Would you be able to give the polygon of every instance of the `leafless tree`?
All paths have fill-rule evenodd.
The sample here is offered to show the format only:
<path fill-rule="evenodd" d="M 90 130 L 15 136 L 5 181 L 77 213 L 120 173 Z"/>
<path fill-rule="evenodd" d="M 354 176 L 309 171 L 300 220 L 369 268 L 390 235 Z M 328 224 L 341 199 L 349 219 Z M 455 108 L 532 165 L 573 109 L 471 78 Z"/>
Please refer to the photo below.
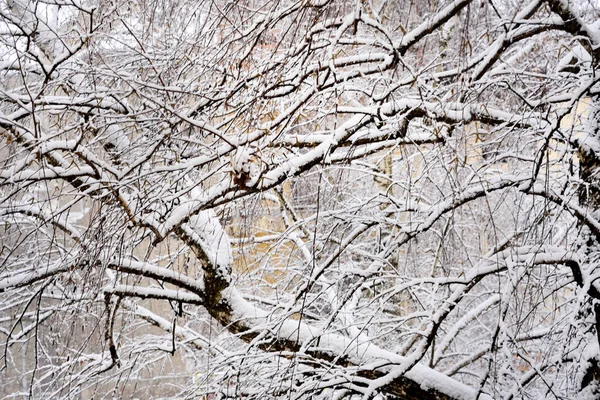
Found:
<path fill-rule="evenodd" d="M 413 0 L 409 2 L 309 0 L 242 1 L 134 0 L 1 0 L 0 7 L 0 380 L 5 398 L 107 398 L 122 397 L 225 398 L 580 399 L 600 396 L 600 71 L 600 11 L 596 2 L 583 0 Z"/>

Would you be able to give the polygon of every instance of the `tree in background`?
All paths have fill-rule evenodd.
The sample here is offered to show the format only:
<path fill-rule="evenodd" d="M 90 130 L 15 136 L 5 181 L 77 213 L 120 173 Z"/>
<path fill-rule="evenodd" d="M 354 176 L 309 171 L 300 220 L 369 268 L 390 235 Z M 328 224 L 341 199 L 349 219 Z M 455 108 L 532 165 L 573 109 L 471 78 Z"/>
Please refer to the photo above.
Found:
<path fill-rule="evenodd" d="M 593 2 L 560 0 L 490 1 L 213 1 L 46 1 L 2 0 L 0 7 L 0 301 L 1 373 L 5 397 L 64 398 L 162 397 L 219 398 L 387 398 L 430 399 L 595 398 L 600 390 L 600 268 L 599 107 L 600 13 Z"/>

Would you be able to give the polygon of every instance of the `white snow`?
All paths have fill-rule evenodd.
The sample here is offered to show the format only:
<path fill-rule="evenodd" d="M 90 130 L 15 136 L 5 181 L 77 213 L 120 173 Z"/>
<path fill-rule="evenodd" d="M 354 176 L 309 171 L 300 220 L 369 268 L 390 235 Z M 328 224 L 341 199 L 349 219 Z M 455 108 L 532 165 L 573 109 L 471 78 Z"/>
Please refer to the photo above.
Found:
<path fill-rule="evenodd" d="M 354 337 L 348 337 L 330 333 L 321 335 L 321 330 L 300 321 L 289 319 L 278 325 L 274 334 L 280 338 L 295 341 L 304 349 L 311 348 L 337 355 L 347 355 L 352 363 L 365 369 L 378 367 L 382 371 L 392 373 L 375 381 L 375 385 L 384 385 L 395 377 L 394 367 L 406 363 L 407 358 L 385 350 L 367 341 Z M 424 389 L 434 389 L 457 399 L 471 400 L 476 396 L 476 390 L 442 373 L 422 365 L 418 364 L 404 373 L 406 377 L 416 382 Z M 244 322 L 253 330 L 257 331 L 263 329 L 271 330 L 269 322 L 269 313 L 259 309 L 246 301 L 236 289 L 232 287 L 224 291 L 224 297 L 233 309 L 236 319 Z M 492 400 L 488 395 L 480 395 L 479 400 Z M 388 366 L 391 362 L 392 366 Z"/>

